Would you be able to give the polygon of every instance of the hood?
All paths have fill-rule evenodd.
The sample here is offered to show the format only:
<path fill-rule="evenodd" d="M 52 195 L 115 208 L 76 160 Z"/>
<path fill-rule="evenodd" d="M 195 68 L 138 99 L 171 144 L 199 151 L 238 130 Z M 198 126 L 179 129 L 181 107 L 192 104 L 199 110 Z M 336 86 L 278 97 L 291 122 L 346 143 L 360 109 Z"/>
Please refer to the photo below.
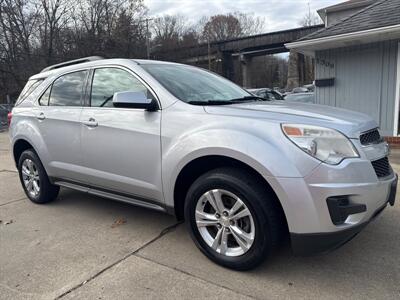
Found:
<path fill-rule="evenodd" d="M 254 102 L 230 105 L 210 106 L 205 106 L 205 111 L 210 114 L 235 116 L 240 117 L 267 119 L 276 122 L 285 123 L 292 123 L 305 124 L 326 127 L 335 129 L 343 133 L 350 138 L 359 138 L 360 133 L 374 128 L 378 127 L 377 123 L 370 117 L 364 114 L 340 108 L 322 105 L 299 103 L 280 101 L 272 101 L 270 102 Z"/>

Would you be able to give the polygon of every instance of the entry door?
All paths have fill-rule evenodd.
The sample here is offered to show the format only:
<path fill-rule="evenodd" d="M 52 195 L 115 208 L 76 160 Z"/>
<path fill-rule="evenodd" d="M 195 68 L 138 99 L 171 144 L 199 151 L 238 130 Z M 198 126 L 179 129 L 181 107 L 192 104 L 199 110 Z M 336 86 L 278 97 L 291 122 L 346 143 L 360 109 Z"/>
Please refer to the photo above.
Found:
<path fill-rule="evenodd" d="M 141 81 L 126 69 L 108 67 L 95 69 L 93 75 L 90 99 L 90 107 L 83 108 L 81 118 L 81 138 L 87 177 L 91 185 L 103 190 L 120 193 L 136 198 L 150 200 L 154 202 L 163 202 L 161 188 L 161 148 L 160 139 L 161 111 L 151 112 L 142 109 L 120 108 L 113 107 L 112 100 L 114 93 L 128 91 L 145 91 L 149 97 L 153 97 Z"/>
<path fill-rule="evenodd" d="M 83 70 L 66 74 L 59 77 L 44 93 L 39 100 L 39 105 L 35 109 L 35 115 L 45 146 L 43 151 L 47 151 L 47 160 L 46 165 L 50 176 L 56 178 L 68 179 L 73 181 L 84 182 L 85 179 L 81 171 L 82 158 L 80 134 L 80 115 L 82 110 L 83 92 L 89 71 Z"/>

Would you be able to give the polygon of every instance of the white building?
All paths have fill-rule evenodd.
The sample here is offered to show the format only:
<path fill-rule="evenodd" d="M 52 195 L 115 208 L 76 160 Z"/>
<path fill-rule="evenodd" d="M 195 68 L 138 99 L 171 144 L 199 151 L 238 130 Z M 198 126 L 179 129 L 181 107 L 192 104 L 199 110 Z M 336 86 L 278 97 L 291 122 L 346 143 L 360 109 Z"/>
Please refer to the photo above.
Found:
<path fill-rule="evenodd" d="M 376 1 L 366 0 L 353 0 L 319 10 L 319 14 L 324 21 L 326 27 L 299 40 L 285 45 L 289 49 L 315 57 L 316 95 L 316 103 L 341 107 L 365 113 L 375 118 L 384 136 L 399 136 L 400 71 L 400 0 L 380 0 Z"/>

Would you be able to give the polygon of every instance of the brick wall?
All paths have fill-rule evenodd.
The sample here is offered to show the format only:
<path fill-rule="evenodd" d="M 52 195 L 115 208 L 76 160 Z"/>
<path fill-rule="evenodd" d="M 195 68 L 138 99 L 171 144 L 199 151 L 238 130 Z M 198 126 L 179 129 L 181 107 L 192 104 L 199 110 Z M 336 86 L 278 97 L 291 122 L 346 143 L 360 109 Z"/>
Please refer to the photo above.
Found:
<path fill-rule="evenodd" d="M 399 136 L 395 137 L 396 136 L 387 136 L 385 137 L 384 137 L 386 141 L 390 144 L 391 148 L 396 148 L 400 149 L 400 138 Z"/>

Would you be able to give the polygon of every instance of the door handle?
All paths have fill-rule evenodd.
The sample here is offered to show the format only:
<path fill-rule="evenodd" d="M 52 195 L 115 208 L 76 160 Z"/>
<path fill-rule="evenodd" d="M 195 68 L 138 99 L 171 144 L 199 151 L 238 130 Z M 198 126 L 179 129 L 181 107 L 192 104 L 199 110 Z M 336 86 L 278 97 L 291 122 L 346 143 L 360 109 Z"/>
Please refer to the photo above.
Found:
<path fill-rule="evenodd" d="M 40 113 L 39 114 L 37 117 L 38 120 L 44 120 L 45 118 L 45 114 L 42 112 Z"/>
<path fill-rule="evenodd" d="M 97 121 L 93 118 L 89 118 L 89 120 L 87 121 L 83 121 L 82 123 L 87 126 L 90 127 L 97 127 L 98 125 Z"/>

